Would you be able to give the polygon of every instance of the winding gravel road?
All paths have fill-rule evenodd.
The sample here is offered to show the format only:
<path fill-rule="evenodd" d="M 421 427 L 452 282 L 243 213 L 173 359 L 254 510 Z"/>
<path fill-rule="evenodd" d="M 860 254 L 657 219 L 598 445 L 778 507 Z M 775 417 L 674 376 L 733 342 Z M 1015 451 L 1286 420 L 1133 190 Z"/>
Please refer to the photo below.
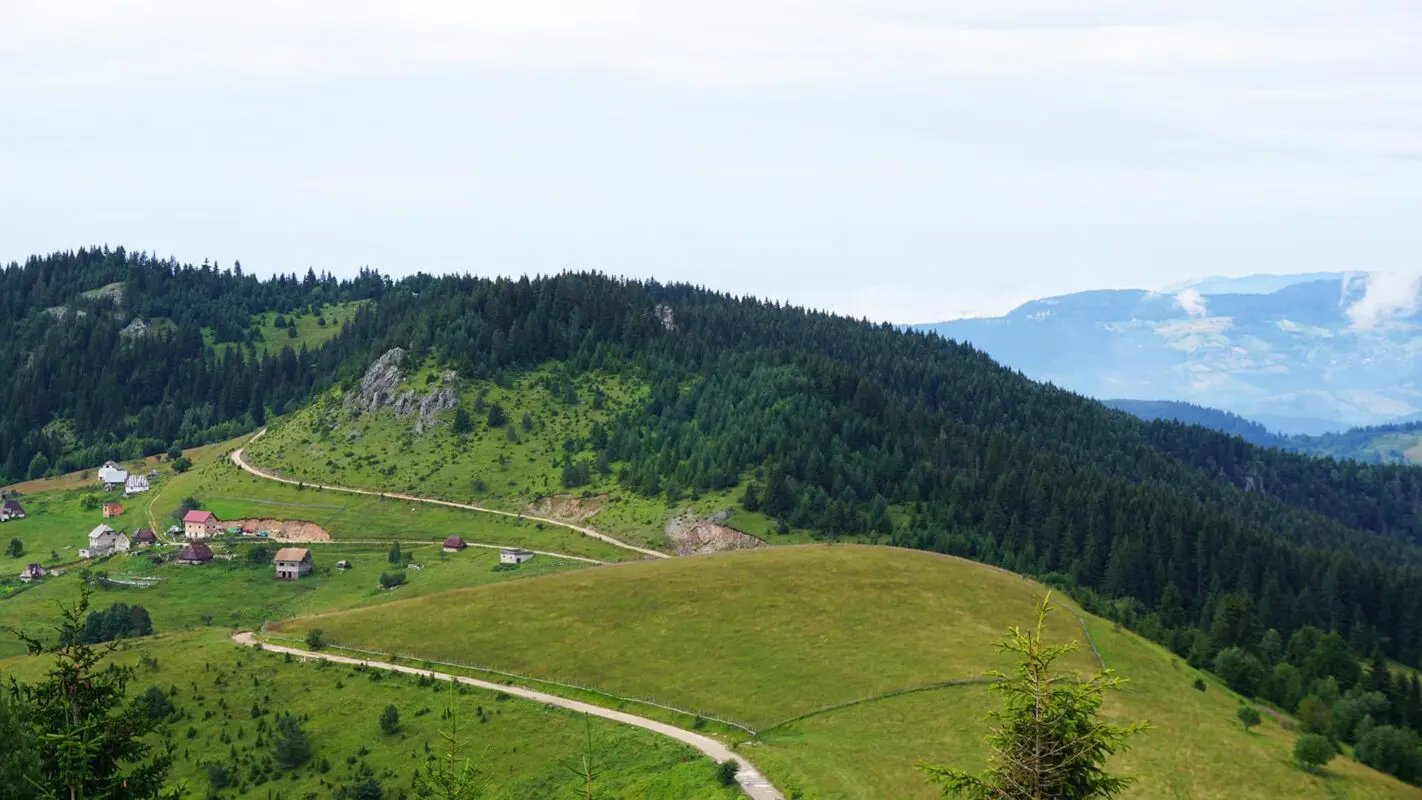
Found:
<path fill-rule="evenodd" d="M 326 484 L 308 483 L 283 477 L 253 466 L 243 458 L 244 448 L 237 448 L 231 455 L 233 462 L 240 468 L 257 477 L 291 485 L 304 485 L 330 491 L 392 498 L 401 500 L 431 504 L 514 518 L 530 519 L 572 530 L 615 546 L 653 558 L 670 558 L 668 554 L 635 546 L 593 529 L 554 519 L 535 515 L 510 512 L 476 505 L 390 492 L 383 492 Z M 251 443 L 262 437 L 267 432 L 264 427 L 247 442 Z"/>
<path fill-rule="evenodd" d="M 736 780 L 744 792 L 754 800 L 785 800 L 784 796 L 746 759 L 715 739 L 662 722 L 526 688 L 500 684 L 413 667 L 259 642 L 252 632 L 237 632 L 230 638 L 239 645 L 250 646 L 260 645 L 264 650 L 306 658 L 315 658 L 342 664 L 357 665 L 443 680 L 455 680 L 463 684 L 510 695 L 642 728 L 674 739 L 694 748 L 719 763 L 730 760 L 738 765 Z"/>

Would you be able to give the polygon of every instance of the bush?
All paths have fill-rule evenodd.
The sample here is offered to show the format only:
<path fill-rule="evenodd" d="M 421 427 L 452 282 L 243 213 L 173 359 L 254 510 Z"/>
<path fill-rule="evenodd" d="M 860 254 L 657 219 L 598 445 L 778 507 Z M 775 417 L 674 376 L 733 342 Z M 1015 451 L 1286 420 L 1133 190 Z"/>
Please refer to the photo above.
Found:
<path fill-rule="evenodd" d="M 1247 731 L 1253 727 L 1261 724 L 1262 720 L 1260 714 L 1256 708 L 1251 705 L 1245 704 L 1241 704 L 1237 710 L 1237 717 L 1243 725 Z"/>
<path fill-rule="evenodd" d="M 400 730 L 400 716 L 397 707 L 392 704 L 386 706 L 379 718 L 379 723 L 382 733 L 388 735 L 392 735 Z"/>
<path fill-rule="evenodd" d="M 381 587 L 388 589 L 403 585 L 407 579 L 406 571 L 400 570 L 391 572 L 383 572 L 380 577 L 379 582 Z"/>
<path fill-rule="evenodd" d="M 365 779 L 353 785 L 345 791 L 345 795 L 353 800 L 383 800 L 383 788 L 379 781 L 373 776 L 367 776 Z"/>
<path fill-rule="evenodd" d="M 208 765 L 207 770 L 207 774 L 211 787 L 215 789 L 219 789 L 226 788 L 233 785 L 235 777 L 232 770 L 225 764 L 221 762 L 213 762 Z"/>
<path fill-rule="evenodd" d="M 156 687 L 150 687 L 146 692 L 138 697 L 135 703 L 151 720 L 158 721 L 164 719 L 171 715 L 175 709 L 169 697 L 161 690 Z"/>
<path fill-rule="evenodd" d="M 1253 697 L 1262 685 L 1264 676 L 1264 667 L 1257 657 L 1238 647 L 1231 647 L 1220 651 L 1215 657 L 1213 663 L 1213 671 L 1233 690 L 1248 697 Z"/>
<path fill-rule="evenodd" d="M 305 635 L 305 643 L 307 648 L 311 650 L 319 650 L 323 648 L 325 644 L 322 629 L 312 629 Z"/>
<path fill-rule="evenodd" d="M 182 456 L 172 462 L 173 469 L 177 473 L 184 473 L 190 470 L 193 465 L 190 459 L 185 456 Z"/>
<path fill-rule="evenodd" d="M 1297 764 L 1307 771 L 1315 772 L 1333 758 L 1336 753 L 1335 745 L 1326 737 L 1316 734 L 1304 734 L 1296 741 L 1293 752 L 1293 757 Z"/>
<path fill-rule="evenodd" d="M 732 786 L 736 785 L 736 776 L 739 770 L 739 764 L 732 758 L 718 764 L 717 773 L 717 778 L 719 783 L 724 786 Z"/>
<path fill-rule="evenodd" d="M 1373 727 L 1360 738 L 1355 749 L 1355 755 L 1363 763 L 1410 783 L 1416 782 L 1422 774 L 1422 740 L 1412 731 L 1387 725 Z"/>
<path fill-rule="evenodd" d="M 273 744 L 273 755 L 277 763 L 287 769 L 296 768 L 307 762 L 311 756 L 310 745 L 298 720 L 289 714 L 284 714 L 278 718 L 272 740 Z"/>
<path fill-rule="evenodd" d="M 1203 678 L 1197 677 L 1193 682 L 1192 686 L 1196 691 L 1205 692 L 1207 687 L 1206 683 Z"/>

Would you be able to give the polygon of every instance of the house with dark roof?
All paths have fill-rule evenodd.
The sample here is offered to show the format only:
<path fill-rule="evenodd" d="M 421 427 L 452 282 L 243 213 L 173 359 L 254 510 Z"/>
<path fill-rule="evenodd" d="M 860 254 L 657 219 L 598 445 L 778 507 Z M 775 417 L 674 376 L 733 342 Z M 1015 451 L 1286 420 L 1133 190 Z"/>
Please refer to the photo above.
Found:
<path fill-rule="evenodd" d="M 276 579 L 296 580 L 312 571 L 313 563 L 311 552 L 305 548 L 282 548 L 277 551 L 274 558 Z"/>
<path fill-rule="evenodd" d="M 21 519 L 26 516 L 25 512 L 17 500 L 5 500 L 0 505 L 0 522 L 8 521 L 14 519 Z"/>
<path fill-rule="evenodd" d="M 461 536 L 454 535 L 450 535 L 444 542 L 442 546 L 443 552 L 457 552 L 467 547 L 467 545 Z"/>
<path fill-rule="evenodd" d="M 220 533 L 220 521 L 212 512 L 194 509 L 187 512 L 183 518 L 185 534 L 187 538 L 197 540 L 209 538 Z"/>
<path fill-rule="evenodd" d="M 39 578 L 44 577 L 47 573 L 44 567 L 37 563 L 31 563 L 20 573 L 19 578 L 22 582 L 28 583 Z"/>
<path fill-rule="evenodd" d="M 181 564 L 196 565 L 204 564 L 212 560 L 213 552 L 207 544 L 200 542 L 195 542 L 188 545 L 177 557 L 177 562 Z"/>
<path fill-rule="evenodd" d="M 157 544 L 157 537 L 153 530 L 146 528 L 140 528 L 134 534 L 132 538 L 132 543 L 134 547 L 149 547 Z"/>

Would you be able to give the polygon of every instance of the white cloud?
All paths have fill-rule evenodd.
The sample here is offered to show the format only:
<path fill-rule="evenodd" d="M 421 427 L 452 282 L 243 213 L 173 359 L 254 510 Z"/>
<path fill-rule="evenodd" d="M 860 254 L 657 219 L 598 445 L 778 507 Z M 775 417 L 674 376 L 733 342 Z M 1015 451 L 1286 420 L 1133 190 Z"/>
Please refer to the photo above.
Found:
<path fill-rule="evenodd" d="M 1411 316 L 1422 309 L 1422 269 L 1415 268 L 1370 272 L 1365 279 L 1365 294 L 1346 310 L 1354 330 L 1365 332 L 1388 326 L 1393 321 Z"/>
<path fill-rule="evenodd" d="M 1204 317 L 1208 314 L 1205 298 L 1201 293 L 1194 289 L 1187 289 L 1175 295 L 1174 303 L 1192 317 Z"/>

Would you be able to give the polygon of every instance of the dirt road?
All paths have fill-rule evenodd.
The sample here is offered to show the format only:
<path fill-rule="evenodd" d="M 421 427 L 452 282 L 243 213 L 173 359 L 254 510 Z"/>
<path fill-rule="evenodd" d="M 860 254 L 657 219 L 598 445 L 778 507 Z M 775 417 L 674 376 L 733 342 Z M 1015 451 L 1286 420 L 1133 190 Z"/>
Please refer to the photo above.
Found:
<path fill-rule="evenodd" d="M 529 519 L 569 529 L 618 547 L 655 558 L 670 558 L 666 553 L 638 547 L 627 543 L 593 529 L 554 519 L 527 514 L 516 513 L 469 504 L 415 496 L 400 493 L 384 492 L 325 484 L 309 483 L 282 477 L 254 467 L 243 459 L 244 448 L 239 448 L 232 453 L 232 460 L 240 468 L 257 477 L 291 485 L 303 485 L 324 490 L 389 498 L 444 506 L 514 518 Z M 265 428 L 256 433 L 248 442 L 255 441 L 266 433 Z"/>
<path fill-rule="evenodd" d="M 754 800 L 784 800 L 784 796 L 747 760 L 715 739 L 668 724 L 630 714 L 521 687 L 500 684 L 397 664 L 353 658 L 327 653 L 264 643 L 260 643 L 264 650 L 306 658 L 315 658 L 343 664 L 358 665 L 415 675 L 424 675 L 440 680 L 456 680 L 461 683 L 579 712 L 646 729 L 689 745 L 719 763 L 732 759 L 739 766 L 736 779 L 745 793 Z M 259 643 L 250 631 L 232 634 L 232 641 L 245 646 L 254 646 Z"/>

